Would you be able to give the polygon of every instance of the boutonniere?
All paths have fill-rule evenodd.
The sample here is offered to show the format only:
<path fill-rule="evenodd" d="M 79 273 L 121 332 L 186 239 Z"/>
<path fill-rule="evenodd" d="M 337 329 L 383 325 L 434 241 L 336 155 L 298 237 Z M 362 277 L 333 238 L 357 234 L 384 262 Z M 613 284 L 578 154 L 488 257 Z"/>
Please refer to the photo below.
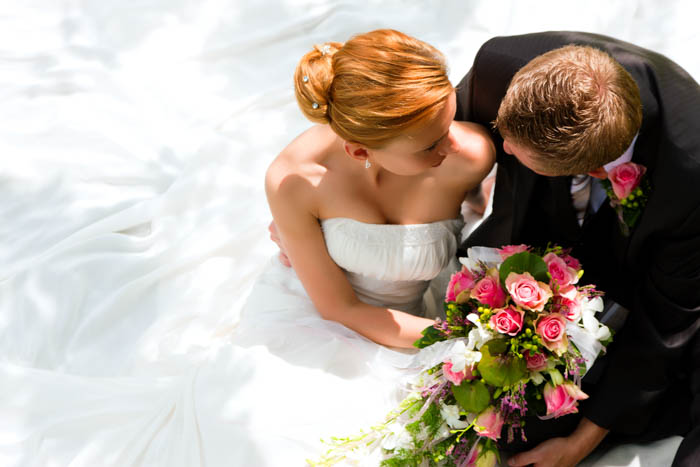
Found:
<path fill-rule="evenodd" d="M 632 162 L 628 162 L 620 165 L 608 172 L 608 178 L 601 181 L 610 200 L 611 207 L 617 212 L 622 232 L 625 236 L 629 236 L 637 222 L 647 202 L 651 188 L 646 172 L 646 167 Z"/>

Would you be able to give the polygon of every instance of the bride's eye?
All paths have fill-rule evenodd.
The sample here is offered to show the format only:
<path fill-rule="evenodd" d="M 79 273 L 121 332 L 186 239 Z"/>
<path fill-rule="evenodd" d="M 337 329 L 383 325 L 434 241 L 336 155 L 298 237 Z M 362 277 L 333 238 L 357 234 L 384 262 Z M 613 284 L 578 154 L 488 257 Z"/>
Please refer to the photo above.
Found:
<path fill-rule="evenodd" d="M 426 152 L 430 152 L 436 148 L 438 144 L 437 140 L 434 144 L 424 150 Z"/>

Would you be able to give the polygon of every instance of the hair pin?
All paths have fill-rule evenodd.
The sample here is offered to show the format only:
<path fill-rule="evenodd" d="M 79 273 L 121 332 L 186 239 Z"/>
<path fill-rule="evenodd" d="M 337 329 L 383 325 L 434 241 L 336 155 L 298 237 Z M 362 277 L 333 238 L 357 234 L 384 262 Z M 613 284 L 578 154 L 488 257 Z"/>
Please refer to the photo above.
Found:
<path fill-rule="evenodd" d="M 319 104 L 317 102 L 313 102 L 312 104 L 312 108 L 314 109 L 318 109 L 319 108 Z"/>
<path fill-rule="evenodd" d="M 307 83 L 309 80 L 309 78 L 306 74 L 302 79 L 304 83 Z"/>
<path fill-rule="evenodd" d="M 323 56 L 324 55 L 328 54 L 331 52 L 331 48 L 330 45 L 326 44 L 327 45 L 322 46 L 321 51 Z"/>

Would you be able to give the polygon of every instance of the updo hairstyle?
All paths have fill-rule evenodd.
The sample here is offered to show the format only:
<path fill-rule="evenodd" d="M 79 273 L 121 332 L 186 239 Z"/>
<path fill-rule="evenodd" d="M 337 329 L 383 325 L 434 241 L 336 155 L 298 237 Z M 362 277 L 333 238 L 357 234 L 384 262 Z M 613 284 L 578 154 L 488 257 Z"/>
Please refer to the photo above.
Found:
<path fill-rule="evenodd" d="M 447 98 L 454 90 L 447 76 L 447 66 L 443 55 L 431 45 L 397 31 L 384 29 L 354 36 L 344 44 L 333 42 L 315 46 L 313 50 L 304 55 L 297 66 L 294 77 L 296 99 L 304 115 L 315 123 L 329 124 L 335 133 L 345 140 L 363 144 L 371 148 L 380 148 L 394 138 L 431 120 L 442 108 Z"/>

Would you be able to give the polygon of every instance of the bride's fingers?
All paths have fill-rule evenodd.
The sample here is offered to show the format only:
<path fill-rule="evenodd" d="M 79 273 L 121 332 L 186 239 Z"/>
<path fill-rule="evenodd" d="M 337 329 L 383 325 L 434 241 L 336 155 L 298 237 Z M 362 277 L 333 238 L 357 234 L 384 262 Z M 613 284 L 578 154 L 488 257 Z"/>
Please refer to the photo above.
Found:
<path fill-rule="evenodd" d="M 270 237 L 273 242 L 277 244 L 280 249 L 279 258 L 280 262 L 287 267 L 291 267 L 291 263 L 289 259 L 285 253 L 274 221 L 269 224 L 268 229 L 270 233 Z"/>
<path fill-rule="evenodd" d="M 269 224 L 268 229 L 270 233 L 270 239 L 274 242 L 279 246 L 281 247 L 281 241 L 275 224 L 274 221 Z"/>
<path fill-rule="evenodd" d="M 282 264 L 288 267 L 291 267 L 291 264 L 287 256 L 282 252 L 280 252 L 279 255 L 279 259 Z"/>

